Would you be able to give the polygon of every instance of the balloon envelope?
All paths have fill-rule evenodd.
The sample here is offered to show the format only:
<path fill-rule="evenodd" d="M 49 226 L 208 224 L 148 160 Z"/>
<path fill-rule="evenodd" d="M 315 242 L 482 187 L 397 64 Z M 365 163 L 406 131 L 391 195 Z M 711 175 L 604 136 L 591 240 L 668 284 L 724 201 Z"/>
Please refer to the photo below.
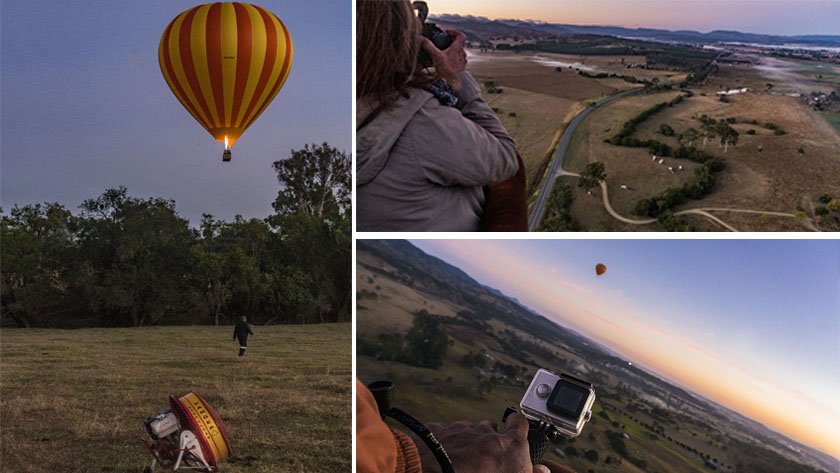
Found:
<path fill-rule="evenodd" d="M 293 55 L 293 47 L 289 32 L 276 15 L 256 5 L 234 2 L 217 3 L 195 6 L 183 12 L 170 23 L 163 33 L 159 48 L 159 61 L 165 80 L 176 97 L 192 116 L 218 141 L 226 142 L 226 147 L 232 148 L 236 141 L 266 108 L 282 87 L 289 73 Z"/>
<path fill-rule="evenodd" d="M 606 267 L 604 264 L 598 263 L 596 266 L 596 275 L 600 276 L 606 272 Z"/>

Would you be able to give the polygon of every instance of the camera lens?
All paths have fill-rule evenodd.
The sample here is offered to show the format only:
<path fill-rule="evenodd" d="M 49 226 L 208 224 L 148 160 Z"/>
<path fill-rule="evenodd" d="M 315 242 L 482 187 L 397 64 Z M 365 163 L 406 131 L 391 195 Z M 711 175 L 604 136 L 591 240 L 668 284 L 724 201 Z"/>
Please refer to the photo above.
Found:
<path fill-rule="evenodd" d="M 565 380 L 561 379 L 555 386 L 548 400 L 546 405 L 549 411 L 570 418 L 577 420 L 579 418 L 584 406 L 585 402 L 589 395 L 589 391 L 585 388 Z"/>

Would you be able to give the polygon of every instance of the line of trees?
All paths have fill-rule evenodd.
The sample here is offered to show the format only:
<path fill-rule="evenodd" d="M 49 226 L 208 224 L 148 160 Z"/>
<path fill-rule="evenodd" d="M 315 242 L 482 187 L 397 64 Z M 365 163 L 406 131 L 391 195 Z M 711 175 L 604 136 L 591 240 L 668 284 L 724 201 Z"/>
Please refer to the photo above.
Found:
<path fill-rule="evenodd" d="M 666 212 L 690 199 L 699 199 L 711 192 L 716 180 L 714 174 L 726 168 L 724 163 L 720 159 L 712 158 L 707 161 L 700 167 L 695 169 L 692 179 L 679 187 L 671 187 L 655 196 L 639 200 L 636 205 L 634 211 L 637 215 L 651 217 L 660 217 Z M 680 226 L 685 223 L 681 221 L 675 221 L 667 216 L 660 222 L 672 230 L 684 231 L 688 228 Z"/>
<path fill-rule="evenodd" d="M 231 223 L 205 214 L 197 228 L 177 214 L 175 201 L 156 197 L 145 199 L 130 196 L 125 187 L 109 189 L 97 197 L 84 201 L 77 215 L 58 203 L 29 204 L 0 214 L 2 268 L 0 321 L 4 326 L 61 328 L 190 324 L 224 324 L 243 314 L 256 324 L 350 321 L 351 306 L 351 191 L 350 156 L 324 143 L 293 151 L 289 157 L 273 164 L 281 189 L 273 203 L 274 213 L 264 219 L 236 217 Z"/>

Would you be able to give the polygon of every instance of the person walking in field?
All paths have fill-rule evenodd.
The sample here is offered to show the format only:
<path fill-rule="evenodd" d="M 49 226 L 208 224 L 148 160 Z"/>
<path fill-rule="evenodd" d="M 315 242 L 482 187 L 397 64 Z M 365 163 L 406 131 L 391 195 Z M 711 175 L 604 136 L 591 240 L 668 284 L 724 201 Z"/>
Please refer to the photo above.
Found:
<path fill-rule="evenodd" d="M 238 339 L 240 347 L 238 357 L 243 357 L 247 349 L 247 344 L 248 336 L 253 334 L 252 330 L 246 320 L 246 316 L 242 316 L 235 326 L 233 337 L 234 340 Z"/>

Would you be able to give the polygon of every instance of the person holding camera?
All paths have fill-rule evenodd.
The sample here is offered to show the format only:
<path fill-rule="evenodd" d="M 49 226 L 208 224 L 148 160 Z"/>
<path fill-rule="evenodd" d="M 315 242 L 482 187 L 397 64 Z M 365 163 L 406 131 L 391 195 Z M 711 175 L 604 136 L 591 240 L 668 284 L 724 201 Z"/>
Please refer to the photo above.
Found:
<path fill-rule="evenodd" d="M 528 437 L 529 422 L 523 414 L 515 413 L 508 417 L 501 432 L 494 421 L 485 420 L 476 425 L 464 420 L 447 425 L 430 423 L 425 426 L 434 436 L 445 451 L 448 467 L 458 473 L 576 473 L 557 463 L 543 461 L 541 465 L 532 465 L 529 452 Z M 356 472 L 361 473 L 436 473 L 444 471 L 439 459 L 425 442 L 398 430 L 391 429 L 383 420 L 373 393 L 357 379 L 356 386 Z"/>
<path fill-rule="evenodd" d="M 432 25 L 425 24 L 416 16 L 409 1 L 357 0 L 357 171 L 357 230 L 362 231 L 476 231 L 486 224 L 488 203 L 487 192 L 492 192 L 491 186 L 516 176 L 522 196 L 519 214 L 524 214 L 524 172 L 513 141 L 489 106 L 482 100 L 479 85 L 466 70 L 465 35 L 453 30 L 444 33 Z M 435 42 L 443 46 L 451 42 L 444 50 L 439 49 Z M 428 30 L 437 30 L 434 37 Z M 421 51 L 428 55 L 421 60 Z"/>

